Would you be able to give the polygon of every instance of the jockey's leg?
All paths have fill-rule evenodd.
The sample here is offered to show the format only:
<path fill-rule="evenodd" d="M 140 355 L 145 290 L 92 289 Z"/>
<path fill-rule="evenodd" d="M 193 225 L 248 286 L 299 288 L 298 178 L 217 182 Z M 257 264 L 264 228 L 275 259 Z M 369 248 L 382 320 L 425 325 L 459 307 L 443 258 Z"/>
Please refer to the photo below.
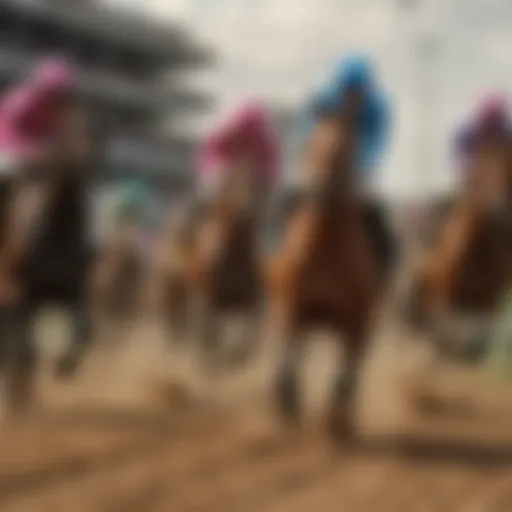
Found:
<path fill-rule="evenodd" d="M 72 338 L 68 349 L 59 360 L 56 368 L 56 372 L 59 377 L 68 377 L 74 374 L 75 371 L 90 347 L 93 336 L 93 322 L 91 316 L 91 312 L 85 300 L 76 302 L 70 306 L 70 311 L 72 326 Z"/>
<path fill-rule="evenodd" d="M 301 409 L 300 398 L 299 375 L 300 368 L 304 352 L 304 339 L 296 325 L 291 322 L 287 322 L 282 332 L 283 336 L 283 341 L 282 352 L 280 356 L 276 382 L 276 395 L 278 411 L 282 417 L 286 420 L 294 422 L 299 420 Z"/>
<path fill-rule="evenodd" d="M 234 349 L 230 355 L 230 362 L 236 365 L 246 363 L 248 361 L 255 351 L 262 333 L 261 330 L 262 319 L 261 308 L 259 304 L 247 309 L 242 318 L 244 323 L 240 338 L 236 342 Z"/>
<path fill-rule="evenodd" d="M 218 368 L 220 357 L 220 320 L 218 317 L 218 313 L 212 305 L 207 299 L 201 297 L 196 303 L 196 317 L 203 368 L 209 374 L 215 373 Z"/>

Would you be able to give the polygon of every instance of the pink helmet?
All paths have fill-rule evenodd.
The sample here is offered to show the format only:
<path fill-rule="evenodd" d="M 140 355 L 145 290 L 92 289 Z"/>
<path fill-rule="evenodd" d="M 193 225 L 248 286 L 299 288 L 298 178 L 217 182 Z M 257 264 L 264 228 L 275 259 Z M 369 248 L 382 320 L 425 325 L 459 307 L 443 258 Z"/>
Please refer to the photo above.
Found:
<path fill-rule="evenodd" d="M 75 84 L 76 76 L 75 68 L 71 62 L 62 58 L 48 58 L 38 64 L 32 76 L 31 81 L 38 87 L 48 90 L 55 91 L 66 90 L 70 88 Z"/>
<path fill-rule="evenodd" d="M 270 120 L 268 109 L 257 101 L 247 101 L 238 106 L 231 114 L 215 127 L 213 131 L 203 140 L 198 153 L 198 166 L 200 174 L 209 174 L 220 164 L 230 159 L 233 155 L 234 148 L 240 140 L 248 141 L 260 165 L 260 170 L 271 182 L 277 178 L 280 154 L 278 141 Z"/>
<path fill-rule="evenodd" d="M 479 125 L 485 127 L 500 127 L 504 126 L 508 119 L 508 101 L 504 94 L 492 94 L 482 100 L 479 105 L 476 111 L 476 119 Z"/>

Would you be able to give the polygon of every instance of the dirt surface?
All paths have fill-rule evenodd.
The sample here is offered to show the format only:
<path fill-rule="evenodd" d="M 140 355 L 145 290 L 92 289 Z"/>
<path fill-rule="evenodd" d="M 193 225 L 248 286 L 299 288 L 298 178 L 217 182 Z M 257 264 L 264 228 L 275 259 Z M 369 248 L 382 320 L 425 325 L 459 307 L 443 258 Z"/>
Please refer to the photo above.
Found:
<path fill-rule="evenodd" d="M 417 345 L 404 339 L 395 328 L 383 329 L 369 358 L 361 386 L 359 420 L 360 442 L 335 447 L 323 431 L 322 412 L 333 371 L 333 344 L 328 335 L 314 335 L 304 372 L 306 414 L 302 428 L 286 429 L 277 423 L 272 413 L 270 387 L 276 344 L 270 335 L 257 360 L 243 371 L 221 373 L 213 380 L 203 380 L 195 368 L 193 351 L 171 351 L 154 325 L 121 332 L 116 342 L 94 351 L 77 380 L 67 384 L 53 382 L 47 367 L 43 368 L 34 409 L 23 418 L 3 418 L 0 441 L 0 511 L 5 512 L 157 512 L 246 512 L 313 512 L 317 510 L 339 512 L 508 512 L 512 510 L 512 399 L 507 388 L 488 383 L 473 371 L 431 365 L 428 354 Z M 41 336 L 48 359 L 58 350 L 60 335 L 44 324 Z"/>

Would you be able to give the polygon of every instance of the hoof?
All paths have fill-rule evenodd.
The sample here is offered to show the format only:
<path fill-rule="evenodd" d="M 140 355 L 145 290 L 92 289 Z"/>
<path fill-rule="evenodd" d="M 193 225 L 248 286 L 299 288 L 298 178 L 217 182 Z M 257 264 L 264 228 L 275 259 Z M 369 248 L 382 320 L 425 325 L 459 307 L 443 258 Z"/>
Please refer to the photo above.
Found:
<path fill-rule="evenodd" d="M 65 355 L 61 358 L 58 361 L 55 368 L 55 375 L 57 378 L 62 380 L 69 379 L 74 376 L 77 370 L 80 360 L 78 354 L 71 353 Z"/>
<path fill-rule="evenodd" d="M 296 380 L 289 376 L 280 376 L 277 383 L 276 395 L 278 412 L 282 419 L 290 423 L 296 423 L 300 420 L 300 415 L 299 392 Z"/>
<path fill-rule="evenodd" d="M 355 437 L 355 427 L 352 415 L 350 414 L 346 407 L 339 407 L 333 409 L 329 414 L 327 420 L 327 425 L 328 433 L 335 442 L 340 443 L 344 443 L 353 441 Z"/>
<path fill-rule="evenodd" d="M 476 364 L 482 361 L 485 357 L 487 353 L 488 341 L 487 336 L 476 336 L 471 342 L 465 349 L 462 355 L 462 359 L 463 359 L 470 364 Z"/>
<path fill-rule="evenodd" d="M 168 342 L 171 347 L 176 348 L 180 348 L 186 345 L 187 331 L 183 325 L 172 322 L 168 330 Z"/>
<path fill-rule="evenodd" d="M 34 402 L 35 394 L 35 375 L 31 372 L 21 372 L 11 378 L 11 382 L 6 385 L 6 398 L 8 409 L 13 412 L 21 411 L 26 409 Z"/>
<path fill-rule="evenodd" d="M 232 350 L 228 357 L 228 364 L 233 367 L 239 367 L 247 365 L 250 361 L 252 353 L 251 348 L 246 346 L 240 346 Z"/>

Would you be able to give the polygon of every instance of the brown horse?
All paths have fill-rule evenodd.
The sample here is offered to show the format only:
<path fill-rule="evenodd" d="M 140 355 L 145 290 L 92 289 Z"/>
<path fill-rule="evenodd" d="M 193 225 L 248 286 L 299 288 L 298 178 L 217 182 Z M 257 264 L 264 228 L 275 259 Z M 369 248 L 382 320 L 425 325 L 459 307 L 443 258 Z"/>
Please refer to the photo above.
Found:
<path fill-rule="evenodd" d="M 183 333 L 189 319 L 197 327 L 206 366 L 212 369 L 221 354 L 220 336 L 221 320 L 225 317 L 242 314 L 248 321 L 243 337 L 229 357 L 233 363 L 245 361 L 252 352 L 256 340 L 262 291 L 263 263 L 260 257 L 257 236 L 261 210 L 261 202 L 266 192 L 260 174 L 245 162 L 240 162 L 226 171 L 226 177 L 218 192 L 187 213 L 186 220 L 172 238 L 174 242 L 167 257 L 167 276 L 165 298 L 168 308 L 175 310 L 170 318 L 174 332 Z"/>
<path fill-rule="evenodd" d="M 279 366 L 276 391 L 279 410 L 286 419 L 297 420 L 300 415 L 300 401 L 298 383 L 298 372 L 304 345 L 302 336 L 305 328 L 322 324 L 332 327 L 340 337 L 340 368 L 335 387 L 330 417 L 331 425 L 337 433 L 349 433 L 351 429 L 352 408 L 356 391 L 356 383 L 369 341 L 380 290 L 377 262 L 371 245 L 374 241 L 368 231 L 369 225 L 361 200 L 358 196 L 351 162 L 354 144 L 354 131 L 350 123 L 335 116 L 320 120 L 305 151 L 305 170 L 308 188 L 297 210 L 290 218 L 281 249 L 271 268 L 271 295 L 279 302 L 284 339 L 284 353 Z M 342 351 L 345 347 L 345 370 L 342 364 Z"/>
<path fill-rule="evenodd" d="M 506 146 L 480 147 L 468 167 L 468 181 L 448 215 L 447 220 L 413 274 L 409 310 L 409 319 L 414 326 L 431 330 L 441 352 L 453 354 L 453 341 L 469 343 L 470 347 L 477 350 L 481 349 L 487 335 L 488 322 L 505 288 L 510 285 L 512 265 L 512 176 L 510 147 Z M 470 332 L 469 340 L 460 340 L 453 328 L 462 316 L 477 319 L 475 332 Z"/>

